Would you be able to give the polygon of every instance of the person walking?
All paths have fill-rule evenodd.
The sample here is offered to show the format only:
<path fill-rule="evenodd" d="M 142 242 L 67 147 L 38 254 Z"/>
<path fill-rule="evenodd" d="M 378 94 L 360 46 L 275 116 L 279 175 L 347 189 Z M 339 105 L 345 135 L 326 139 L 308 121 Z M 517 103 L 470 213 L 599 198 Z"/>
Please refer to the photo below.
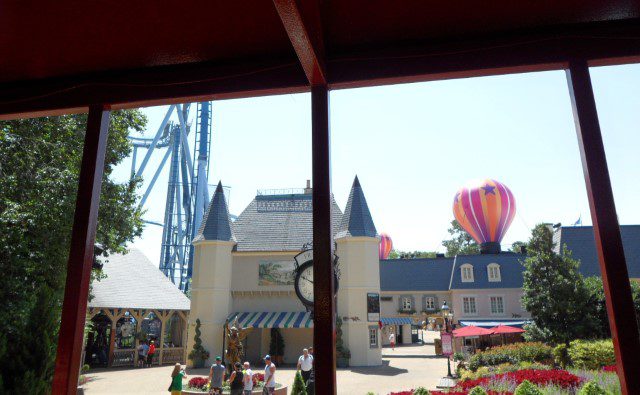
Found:
<path fill-rule="evenodd" d="M 243 395 L 251 395 L 253 390 L 253 372 L 250 368 L 250 363 L 248 362 L 244 362 L 243 369 L 244 367 L 243 374 L 243 378 L 244 384 Z"/>
<path fill-rule="evenodd" d="M 389 340 L 392 350 L 396 349 L 395 348 L 395 335 L 392 331 L 389 336 Z"/>
<path fill-rule="evenodd" d="M 264 382 L 263 395 L 273 395 L 275 391 L 275 375 L 276 367 L 271 361 L 270 355 L 266 355 L 264 359 L 265 361 L 264 378 Z"/>
<path fill-rule="evenodd" d="M 154 354 L 155 354 L 156 350 L 155 342 L 152 340 L 150 343 L 148 352 L 147 353 L 147 357 L 146 362 L 147 360 L 147 366 L 150 367 L 152 366 Z"/>
<path fill-rule="evenodd" d="M 182 393 L 183 385 L 182 380 L 187 377 L 186 373 L 180 363 L 176 363 L 173 370 L 171 375 L 172 379 L 171 384 L 169 388 L 171 395 L 181 395 Z"/>
<path fill-rule="evenodd" d="M 147 356 L 149 349 L 149 344 L 148 346 L 146 340 L 143 340 L 139 346 L 138 349 L 138 366 L 144 368 L 145 366 Z"/>
<path fill-rule="evenodd" d="M 297 365 L 297 370 L 301 370 L 301 375 L 305 384 L 307 383 L 311 374 L 313 367 L 313 356 L 309 354 L 308 348 L 303 349 L 303 354 L 299 357 Z"/>
<path fill-rule="evenodd" d="M 234 364 L 234 369 L 230 376 L 229 380 L 230 386 L 230 395 L 243 395 L 244 387 L 242 365 L 238 362 Z"/>
<path fill-rule="evenodd" d="M 220 356 L 216 356 L 215 363 L 211 366 L 209 375 L 210 389 L 210 394 L 222 394 L 222 388 L 224 380 L 226 374 L 226 370 L 224 365 L 222 365 L 222 360 Z"/>

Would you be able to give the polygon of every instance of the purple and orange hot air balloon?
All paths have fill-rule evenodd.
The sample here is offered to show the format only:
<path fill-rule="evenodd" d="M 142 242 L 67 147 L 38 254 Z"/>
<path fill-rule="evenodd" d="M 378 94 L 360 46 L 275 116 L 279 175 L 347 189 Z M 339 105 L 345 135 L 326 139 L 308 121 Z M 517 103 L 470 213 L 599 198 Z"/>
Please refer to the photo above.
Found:
<path fill-rule="evenodd" d="M 385 234 L 386 233 L 381 233 L 380 235 L 379 250 L 379 259 L 387 259 L 393 247 L 392 240 L 389 235 Z"/>
<path fill-rule="evenodd" d="M 455 218 L 480 246 L 482 253 L 500 253 L 500 243 L 506 232 L 512 222 L 516 212 L 516 205 L 513 193 L 503 184 L 490 178 L 482 181 L 473 183 L 459 190 L 454 197 L 453 209 Z"/>

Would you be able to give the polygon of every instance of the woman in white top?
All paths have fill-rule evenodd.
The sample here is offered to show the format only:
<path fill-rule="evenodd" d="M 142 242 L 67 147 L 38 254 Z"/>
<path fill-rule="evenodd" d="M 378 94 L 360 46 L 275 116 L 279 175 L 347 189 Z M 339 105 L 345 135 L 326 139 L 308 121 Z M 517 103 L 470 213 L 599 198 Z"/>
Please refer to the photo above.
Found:
<path fill-rule="evenodd" d="M 390 346 L 391 344 L 392 350 L 394 350 L 395 346 L 395 334 L 393 333 L 392 332 L 389 336 Z"/>

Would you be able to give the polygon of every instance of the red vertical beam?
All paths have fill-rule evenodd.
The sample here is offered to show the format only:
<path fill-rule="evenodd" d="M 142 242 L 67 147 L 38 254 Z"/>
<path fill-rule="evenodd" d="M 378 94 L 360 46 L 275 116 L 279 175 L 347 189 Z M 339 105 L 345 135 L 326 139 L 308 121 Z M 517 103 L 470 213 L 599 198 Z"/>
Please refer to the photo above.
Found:
<path fill-rule="evenodd" d="M 331 214 L 330 139 L 329 118 L 329 98 L 326 86 L 312 87 L 311 95 L 312 111 L 312 137 L 313 219 L 314 323 L 315 393 L 324 395 L 336 394 L 336 377 L 335 372 L 336 362 L 335 339 L 335 315 L 333 251 L 333 244 Z"/>
<path fill-rule="evenodd" d="M 633 304 L 630 284 L 620 231 L 597 112 L 596 105 L 587 62 L 583 60 L 569 61 L 569 67 L 566 72 L 579 144 L 580 151 L 592 218 L 596 245 L 603 281 L 608 315 L 616 358 L 618 374 L 622 388 L 622 393 L 626 395 L 637 394 L 640 386 L 640 337 Z"/>
<path fill-rule="evenodd" d="M 90 106 L 88 116 L 82 162 L 80 173 L 67 273 L 65 291 L 52 390 L 52 394 L 75 394 L 77 387 L 89 288 L 92 265 L 98 212 L 110 113 L 108 109 L 102 106 Z"/>

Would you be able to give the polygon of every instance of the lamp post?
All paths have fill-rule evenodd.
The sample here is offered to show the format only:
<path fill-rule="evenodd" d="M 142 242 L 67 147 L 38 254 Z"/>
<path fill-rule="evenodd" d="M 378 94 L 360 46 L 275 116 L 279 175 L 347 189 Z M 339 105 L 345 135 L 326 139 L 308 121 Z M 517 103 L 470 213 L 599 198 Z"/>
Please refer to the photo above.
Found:
<path fill-rule="evenodd" d="M 453 316 L 450 310 L 449 306 L 448 306 L 446 301 L 444 301 L 441 310 L 444 322 L 445 328 L 444 332 L 452 336 L 450 319 L 451 320 Z M 447 378 L 453 378 L 451 371 L 450 361 L 451 355 L 447 355 L 447 365 L 448 371 Z M 451 336 L 451 345 L 453 350 L 453 340 Z"/>

